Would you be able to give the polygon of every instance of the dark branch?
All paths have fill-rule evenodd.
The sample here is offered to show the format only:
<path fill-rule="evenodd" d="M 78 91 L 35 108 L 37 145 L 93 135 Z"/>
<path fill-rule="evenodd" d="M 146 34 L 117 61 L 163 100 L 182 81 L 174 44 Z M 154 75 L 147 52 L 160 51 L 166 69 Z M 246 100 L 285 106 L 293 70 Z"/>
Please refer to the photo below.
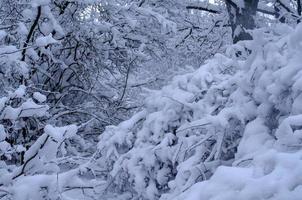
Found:
<path fill-rule="evenodd" d="M 221 12 L 216 10 L 215 10 L 207 8 L 206 8 L 199 6 L 186 6 L 187 9 L 191 9 L 198 10 L 206 11 L 211 13 L 218 14 Z"/>
<path fill-rule="evenodd" d="M 204 11 L 215 14 L 219 14 L 222 12 L 220 11 L 208 8 L 202 7 L 203 6 L 199 6 L 189 5 L 191 6 L 186 6 L 186 9 L 191 9 Z M 274 16 L 276 15 L 276 12 L 274 12 L 267 10 L 259 8 L 257 8 L 257 12 Z M 232 3 L 231 4 L 233 3 L 234 4 L 231 0 Z"/>
<path fill-rule="evenodd" d="M 31 27 L 28 35 L 26 41 L 23 46 L 22 57 L 21 61 L 25 61 L 26 48 L 28 45 L 33 34 L 35 29 L 38 24 L 39 18 L 40 20 L 41 12 L 41 6 L 38 6 L 37 15 L 35 21 L 34 21 L 32 26 Z"/>
<path fill-rule="evenodd" d="M 269 11 L 264 9 L 258 8 L 257 7 L 257 12 L 260 12 L 261 13 L 270 15 L 275 16 L 276 14 L 276 12 Z"/>

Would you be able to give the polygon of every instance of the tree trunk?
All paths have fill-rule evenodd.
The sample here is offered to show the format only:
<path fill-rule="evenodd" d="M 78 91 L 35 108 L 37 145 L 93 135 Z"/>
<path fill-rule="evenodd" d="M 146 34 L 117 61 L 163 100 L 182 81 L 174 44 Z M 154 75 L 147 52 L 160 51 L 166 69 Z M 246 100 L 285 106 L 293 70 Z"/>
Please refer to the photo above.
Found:
<path fill-rule="evenodd" d="M 302 10 L 301 0 L 297 0 L 297 10 L 298 16 L 300 16 L 301 18 Z M 300 23 L 301 21 L 300 17 L 297 21 L 297 23 Z"/>
<path fill-rule="evenodd" d="M 247 40 L 251 40 L 252 36 L 247 32 L 247 30 L 251 30 L 255 28 L 255 22 L 254 17 L 256 14 L 258 4 L 259 0 L 244 0 L 244 7 L 242 8 L 240 7 L 235 3 L 231 0 L 225 0 L 229 16 L 229 18 L 232 30 L 233 43 L 237 43 L 238 41 Z"/>

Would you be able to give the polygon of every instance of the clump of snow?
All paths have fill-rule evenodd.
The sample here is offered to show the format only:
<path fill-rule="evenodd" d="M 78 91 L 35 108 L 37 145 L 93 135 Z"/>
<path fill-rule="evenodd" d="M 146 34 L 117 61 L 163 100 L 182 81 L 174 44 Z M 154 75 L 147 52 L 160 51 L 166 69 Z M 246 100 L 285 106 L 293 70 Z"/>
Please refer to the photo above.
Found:
<path fill-rule="evenodd" d="M 19 61 L 22 56 L 21 51 L 19 50 L 14 46 L 1 46 L 0 49 L 0 53 L 1 55 L 0 60 L 1 66 L 0 64 L 0 69 L 5 75 L 6 76 L 10 76 L 13 74 L 15 76 L 17 75 L 25 77 L 25 78 L 28 77 L 29 71 L 27 64 L 23 61 Z"/>
<path fill-rule="evenodd" d="M 0 98 L 0 120 L 7 119 L 14 121 L 20 118 L 27 117 L 35 116 L 36 117 L 40 117 L 47 116 L 49 108 L 49 106 L 47 105 L 40 105 L 34 102 L 32 98 L 27 98 L 26 100 L 26 86 L 22 85 L 21 85 L 14 91 L 9 93 L 8 97 L 4 97 Z M 39 103 L 45 102 L 46 98 L 45 96 L 37 92 L 33 94 L 33 96 Z M 14 107 L 9 104 L 10 100 L 14 100 L 15 99 L 25 99 L 18 106 Z"/>
<path fill-rule="evenodd" d="M 36 41 L 35 41 L 37 46 L 40 47 L 44 47 L 48 45 L 57 43 L 58 41 L 53 38 L 51 34 L 50 34 L 46 36 L 41 36 L 36 39 Z"/>
<path fill-rule="evenodd" d="M 2 111 L 5 106 L 6 101 L 7 103 L 8 98 L 7 97 L 3 97 L 1 98 L 0 99 L 0 111 Z"/>
<path fill-rule="evenodd" d="M 21 98 L 25 95 L 26 91 L 26 87 L 24 85 L 20 85 L 14 92 L 10 94 L 10 98 Z"/>
<path fill-rule="evenodd" d="M 77 127 L 76 125 L 72 125 L 63 127 L 54 127 L 50 125 L 46 125 L 44 129 L 45 133 L 50 136 L 55 140 L 58 142 L 61 142 L 66 139 L 69 138 L 74 137 L 77 132 Z"/>
<path fill-rule="evenodd" d="M 4 141 L 6 137 L 6 133 L 3 125 L 0 124 L 0 142 Z"/>
<path fill-rule="evenodd" d="M 41 103 L 45 102 L 47 98 L 45 98 L 47 97 L 39 92 L 34 92 L 33 94 L 33 98 L 39 102 L 40 103 Z"/>
<path fill-rule="evenodd" d="M 4 39 L 6 37 L 7 33 L 5 31 L 1 30 L 0 31 L 0 41 Z"/>
<path fill-rule="evenodd" d="M 117 126 L 110 126 L 100 137 L 98 148 L 101 156 L 98 160 L 98 164 L 110 172 L 108 178 L 110 185 L 109 191 L 114 191 L 120 194 L 130 193 L 138 198 L 168 200 L 177 199 L 181 200 L 206 199 L 299 199 L 302 193 L 302 182 L 299 177 L 302 167 L 301 153 L 302 147 L 302 108 L 302 83 L 301 78 L 302 70 L 301 61 L 302 25 L 300 24 L 294 31 L 289 27 L 282 25 L 266 30 L 262 29 L 254 31 L 254 41 L 241 42 L 228 48 L 225 54 L 218 54 L 195 72 L 181 76 L 175 77 L 171 84 L 158 91 L 153 91 L 146 100 L 144 109 L 129 120 L 124 122 Z"/>
<path fill-rule="evenodd" d="M 28 34 L 28 30 L 25 24 L 23 23 L 19 23 L 18 26 L 18 31 L 21 35 L 25 35 L 24 36 Z"/>
<path fill-rule="evenodd" d="M 33 100 L 29 98 L 23 103 L 22 104 L 20 107 L 14 108 L 11 106 L 7 106 L 3 111 L 0 116 L 0 119 L 2 119 L 17 120 L 18 118 L 34 116 L 39 117 L 46 116 L 48 112 L 49 106 L 47 105 L 40 105 L 36 104 Z"/>

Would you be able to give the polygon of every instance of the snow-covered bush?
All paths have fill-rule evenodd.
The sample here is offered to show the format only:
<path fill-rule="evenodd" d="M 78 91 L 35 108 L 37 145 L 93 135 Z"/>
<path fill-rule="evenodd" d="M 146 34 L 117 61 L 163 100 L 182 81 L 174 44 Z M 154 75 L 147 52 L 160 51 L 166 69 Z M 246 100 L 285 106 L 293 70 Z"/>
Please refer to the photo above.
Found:
<path fill-rule="evenodd" d="M 32 97 L 28 94 L 27 89 L 24 85 L 20 85 L 14 92 L 9 92 L 7 96 L 0 98 L 0 152 L 1 160 L 4 161 L 17 164 L 24 163 L 24 154 L 27 149 L 31 147 L 31 146 L 41 134 L 41 129 L 43 129 L 45 125 L 45 120 L 49 117 L 48 112 L 49 106 L 45 104 L 45 96 L 40 93 L 36 92 L 32 95 Z"/>
<path fill-rule="evenodd" d="M 36 92 L 31 92 L 23 84 L 13 92 L 9 92 L 6 96 L 0 98 L 0 195 L 0 199 L 12 199 L 25 200 L 32 199 L 36 200 L 45 199 L 56 199 L 64 197 L 71 190 L 80 190 L 91 189 L 89 181 L 83 182 L 79 177 L 87 168 L 90 164 L 84 159 L 73 159 L 72 155 L 79 156 L 73 147 L 81 140 L 76 134 L 78 130 L 82 126 L 72 125 L 57 127 L 47 123 L 54 122 L 48 112 L 49 106 L 45 103 L 46 98 L 43 94 Z"/>
<path fill-rule="evenodd" d="M 43 199 L 49 199 L 68 198 L 68 194 L 65 194 L 71 190 L 80 190 L 93 189 L 91 181 L 84 181 L 79 178 L 81 174 L 84 174 L 89 162 L 83 162 L 82 166 L 77 165 L 74 169 L 66 168 L 69 170 L 63 170 L 67 165 L 64 166 L 64 159 L 68 160 L 66 148 L 67 143 L 77 132 L 78 127 L 76 125 L 72 125 L 63 127 L 55 127 L 50 125 L 46 125 L 42 135 L 31 145 L 29 149 L 25 151 L 23 164 L 19 165 L 7 165 L 5 162 L 1 161 L 0 180 L 0 197 L 4 199 L 16 199 L 25 200 L 32 199 L 36 200 Z"/>
<path fill-rule="evenodd" d="M 196 71 L 182 76 L 175 77 L 171 84 L 158 91 L 154 91 L 146 100 L 144 109 L 131 118 L 117 126 L 109 126 L 101 136 L 98 148 L 100 152 L 99 165 L 111 172 L 106 176 L 109 183 L 105 192 L 115 192 L 119 194 L 130 194 L 131 199 L 190 199 L 298 199 L 297 193 L 301 195 L 301 181 L 297 176 L 301 170 L 301 114 L 302 92 L 301 86 L 302 24 L 293 29 L 285 25 L 279 25 L 273 28 L 254 30 L 254 41 L 245 41 L 229 47 L 225 54 L 217 54 L 210 60 Z M 290 174 L 292 165 L 296 166 L 293 170 L 294 174 Z M 265 187 L 255 187 L 254 185 L 266 185 Z"/>
<path fill-rule="evenodd" d="M 182 1 L 169 0 L 165 1 L 99 0 L 68 1 L 64 0 L 28 0 L 23 2 L 7 0 L 1 0 L 0 5 L 0 16 L 1 20 L 0 35 L 0 84 L 0 94 L 4 87 L 16 87 L 20 84 L 29 85 L 47 96 L 47 102 L 51 107 L 50 112 L 55 115 L 62 125 L 72 123 L 85 122 L 93 118 L 94 120 L 84 134 L 96 136 L 106 125 L 117 124 L 129 114 L 133 108 L 139 107 L 137 102 L 141 103 L 137 97 L 141 91 L 141 86 L 156 87 L 161 85 L 182 67 L 181 63 L 196 65 L 215 52 L 225 43 L 225 29 L 214 26 L 209 32 L 205 29 L 214 23 L 197 15 L 192 15 L 184 9 Z M 197 24 L 204 24 L 204 26 L 196 28 Z M 200 23 L 200 19 L 210 23 Z M 153 67 L 156 62 L 157 68 Z M 195 41 L 200 38 L 199 42 Z"/>

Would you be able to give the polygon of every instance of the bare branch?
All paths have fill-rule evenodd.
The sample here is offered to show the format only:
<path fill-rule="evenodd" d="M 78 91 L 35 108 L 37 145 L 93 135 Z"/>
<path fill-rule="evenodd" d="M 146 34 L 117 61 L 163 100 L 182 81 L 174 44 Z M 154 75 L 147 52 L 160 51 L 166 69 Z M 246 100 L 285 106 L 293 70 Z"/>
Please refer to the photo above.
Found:
<path fill-rule="evenodd" d="M 191 9 L 205 11 L 215 14 L 219 14 L 220 12 L 221 11 L 210 9 L 211 8 L 207 8 L 199 6 L 186 6 L 186 9 Z"/>

